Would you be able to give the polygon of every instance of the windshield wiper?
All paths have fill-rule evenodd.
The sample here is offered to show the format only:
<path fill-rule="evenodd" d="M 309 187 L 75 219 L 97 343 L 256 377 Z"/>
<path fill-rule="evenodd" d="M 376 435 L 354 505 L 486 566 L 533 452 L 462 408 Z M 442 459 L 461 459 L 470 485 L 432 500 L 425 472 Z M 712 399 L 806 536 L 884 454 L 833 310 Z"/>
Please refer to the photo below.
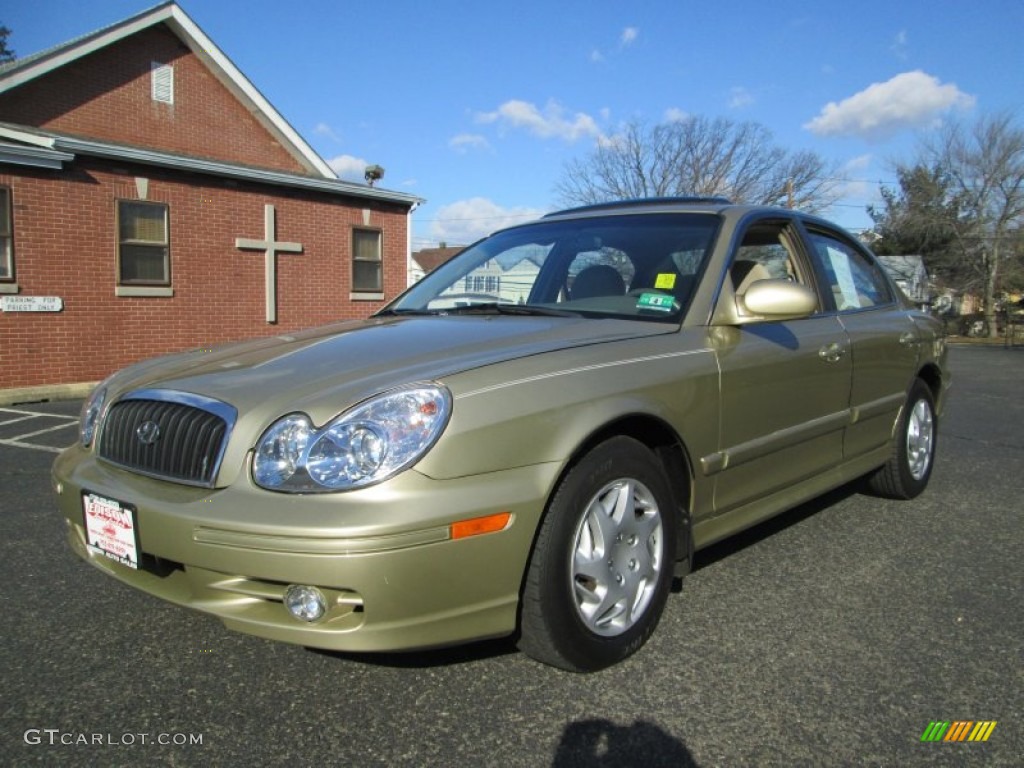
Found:
<path fill-rule="evenodd" d="M 490 313 L 507 315 L 530 316 L 575 317 L 579 317 L 581 313 L 565 310 L 535 305 L 492 302 L 484 302 L 452 307 L 442 311 L 447 314 Z"/>
<path fill-rule="evenodd" d="M 375 317 L 394 316 L 431 316 L 439 314 L 439 310 L 416 308 L 386 308 L 374 314 Z"/>

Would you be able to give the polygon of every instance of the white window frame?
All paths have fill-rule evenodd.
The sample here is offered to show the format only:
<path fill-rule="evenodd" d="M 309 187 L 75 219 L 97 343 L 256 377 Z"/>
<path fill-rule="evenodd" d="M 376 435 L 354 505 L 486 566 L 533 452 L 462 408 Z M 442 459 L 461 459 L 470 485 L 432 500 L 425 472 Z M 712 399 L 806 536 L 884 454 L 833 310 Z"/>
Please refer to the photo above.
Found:
<path fill-rule="evenodd" d="M 169 207 L 168 203 L 128 199 L 120 199 L 116 201 L 115 232 L 117 245 L 116 284 L 115 294 L 119 296 L 173 296 L 171 285 L 171 266 L 169 226 Z M 134 239 L 122 239 L 121 222 L 125 206 L 147 206 L 161 209 L 163 213 L 163 223 L 162 240 Z M 164 277 L 158 280 L 124 279 L 122 250 L 124 246 L 162 249 L 164 262 Z"/>
<path fill-rule="evenodd" d="M 4 215 L 0 219 L 0 266 L 5 270 L 0 275 L 0 293 L 17 293 L 16 277 L 13 242 L 14 238 L 13 209 L 11 187 L 4 185 L 0 185 L 0 206 Z M 1 226 L 6 221 L 6 227 Z"/>
<path fill-rule="evenodd" d="M 352 227 L 351 246 L 352 260 L 350 272 L 352 289 L 350 295 L 351 300 L 382 300 L 384 296 L 383 232 L 379 229 L 360 227 Z M 379 287 L 371 289 L 357 285 L 357 264 L 366 264 L 374 262 L 377 266 L 379 277 Z M 367 258 L 359 255 L 357 245 L 357 238 L 362 235 L 376 236 L 376 253 L 374 258 Z"/>

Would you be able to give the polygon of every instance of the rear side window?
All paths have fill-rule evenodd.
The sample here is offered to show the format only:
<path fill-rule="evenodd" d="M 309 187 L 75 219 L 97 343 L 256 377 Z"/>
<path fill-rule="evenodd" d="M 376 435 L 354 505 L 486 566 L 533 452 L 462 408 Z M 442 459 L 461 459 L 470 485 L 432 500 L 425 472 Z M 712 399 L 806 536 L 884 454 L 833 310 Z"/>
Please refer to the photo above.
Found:
<path fill-rule="evenodd" d="M 825 293 L 832 296 L 836 309 L 842 312 L 864 309 L 891 303 L 893 299 L 887 282 L 878 266 L 856 247 L 844 240 L 826 233 L 811 231 L 809 235 L 812 247 L 812 258 L 824 284 Z"/>

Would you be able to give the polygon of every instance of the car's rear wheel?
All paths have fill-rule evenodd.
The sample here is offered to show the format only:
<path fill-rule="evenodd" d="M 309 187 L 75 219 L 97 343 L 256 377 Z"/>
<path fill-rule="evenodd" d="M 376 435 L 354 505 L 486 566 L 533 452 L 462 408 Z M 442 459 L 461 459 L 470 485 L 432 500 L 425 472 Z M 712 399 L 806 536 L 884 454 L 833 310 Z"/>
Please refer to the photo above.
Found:
<path fill-rule="evenodd" d="M 928 483 L 934 462 L 937 439 L 937 419 L 935 414 L 934 397 L 928 386 L 920 380 L 916 380 L 909 393 L 908 398 L 898 420 L 892 454 L 887 462 L 869 478 L 869 485 L 872 491 L 885 497 L 899 499 L 911 499 L 923 492 Z"/>
<path fill-rule="evenodd" d="M 628 437 L 615 437 L 597 446 L 567 473 L 554 494 L 539 531 L 525 579 L 521 606 L 519 648 L 537 660 L 572 671 L 593 671 L 622 660 L 638 650 L 652 634 L 660 618 L 672 582 L 676 536 L 676 515 L 669 486 L 657 457 L 642 444 Z"/>

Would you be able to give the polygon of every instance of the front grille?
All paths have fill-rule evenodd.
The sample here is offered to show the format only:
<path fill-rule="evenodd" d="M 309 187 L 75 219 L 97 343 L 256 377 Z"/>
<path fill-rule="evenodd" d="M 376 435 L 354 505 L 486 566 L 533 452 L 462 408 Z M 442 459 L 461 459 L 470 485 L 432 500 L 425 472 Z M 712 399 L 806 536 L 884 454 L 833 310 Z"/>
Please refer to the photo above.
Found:
<path fill-rule="evenodd" d="M 100 457 L 119 466 L 143 474 L 193 485 L 212 486 L 234 418 L 234 409 L 220 402 L 188 394 L 156 390 L 132 393 L 111 406 L 104 420 L 98 447 Z"/>

